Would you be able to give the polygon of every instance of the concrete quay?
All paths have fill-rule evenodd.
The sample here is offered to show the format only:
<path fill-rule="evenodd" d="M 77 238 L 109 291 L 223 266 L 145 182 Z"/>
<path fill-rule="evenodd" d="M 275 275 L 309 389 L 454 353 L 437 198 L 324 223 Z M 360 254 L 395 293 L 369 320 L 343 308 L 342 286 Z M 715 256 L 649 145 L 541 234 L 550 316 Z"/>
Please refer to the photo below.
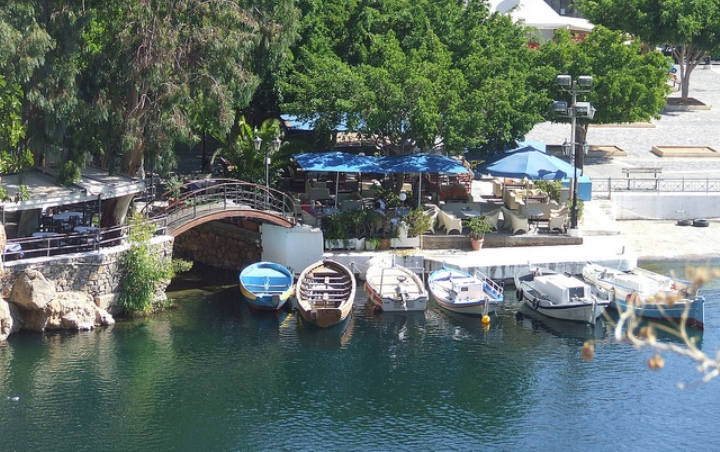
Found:
<path fill-rule="evenodd" d="M 486 248 L 476 251 L 448 250 L 404 250 L 361 252 L 326 252 L 324 257 L 333 259 L 351 267 L 362 278 L 372 259 L 395 254 L 396 262 L 401 265 L 415 266 L 407 263 L 420 256 L 424 259 L 424 271 L 428 273 L 440 268 L 445 264 L 452 267 L 482 271 L 494 280 L 511 280 L 516 273 L 524 273 L 531 267 L 538 266 L 572 274 L 580 274 L 583 266 L 589 261 L 624 270 L 632 269 L 637 266 L 637 257 L 621 235 L 585 236 L 582 244 L 576 245 L 512 247 L 496 248 Z"/>

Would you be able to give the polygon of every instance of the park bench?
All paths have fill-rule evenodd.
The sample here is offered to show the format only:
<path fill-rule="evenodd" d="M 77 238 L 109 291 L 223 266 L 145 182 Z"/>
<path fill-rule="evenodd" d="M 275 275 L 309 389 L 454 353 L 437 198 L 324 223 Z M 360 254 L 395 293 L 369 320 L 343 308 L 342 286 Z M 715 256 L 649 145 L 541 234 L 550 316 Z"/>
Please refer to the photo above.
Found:
<path fill-rule="evenodd" d="M 641 173 L 646 174 L 653 173 L 656 179 L 658 175 L 662 173 L 662 168 L 658 167 L 633 167 L 631 168 L 622 168 L 622 172 L 625 176 L 629 178 L 631 174 Z"/>

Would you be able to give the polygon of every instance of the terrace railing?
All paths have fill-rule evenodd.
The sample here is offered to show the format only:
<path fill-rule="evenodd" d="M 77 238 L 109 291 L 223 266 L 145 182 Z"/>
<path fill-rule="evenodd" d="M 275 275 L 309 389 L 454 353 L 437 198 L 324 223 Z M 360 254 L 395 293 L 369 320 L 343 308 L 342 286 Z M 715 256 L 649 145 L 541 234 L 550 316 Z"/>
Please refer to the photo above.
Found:
<path fill-rule="evenodd" d="M 613 192 L 626 192 L 630 191 L 641 192 L 657 192 L 678 193 L 682 192 L 701 193 L 720 192 L 720 179 L 702 178 L 592 178 L 592 189 L 594 193 L 607 193 L 609 197 Z"/>
<path fill-rule="evenodd" d="M 115 227 L 98 229 L 92 232 L 72 233 L 63 234 L 59 233 L 40 237 L 27 237 L 7 240 L 6 248 L 2 254 L 2 261 L 7 262 L 22 259 L 42 258 L 46 257 L 76 253 L 97 251 L 101 248 L 121 245 L 126 243 L 132 225 L 123 225 Z M 165 218 L 154 218 L 146 221 L 155 225 L 155 235 L 163 235 L 167 228 Z"/>

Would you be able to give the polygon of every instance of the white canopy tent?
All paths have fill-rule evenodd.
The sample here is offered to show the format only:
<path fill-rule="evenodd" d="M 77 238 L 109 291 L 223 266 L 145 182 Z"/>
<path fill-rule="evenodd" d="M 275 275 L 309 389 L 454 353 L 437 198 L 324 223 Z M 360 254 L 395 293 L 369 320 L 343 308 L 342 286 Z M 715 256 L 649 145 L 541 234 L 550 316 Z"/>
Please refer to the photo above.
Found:
<path fill-rule="evenodd" d="M 559 14 L 543 0 L 489 0 L 490 13 L 497 12 L 503 14 L 509 14 L 515 23 L 521 22 L 525 25 L 537 29 L 538 33 L 538 38 L 543 42 L 551 40 L 556 30 L 563 28 L 578 32 L 589 33 L 595 26 L 585 19 L 563 16 Z"/>

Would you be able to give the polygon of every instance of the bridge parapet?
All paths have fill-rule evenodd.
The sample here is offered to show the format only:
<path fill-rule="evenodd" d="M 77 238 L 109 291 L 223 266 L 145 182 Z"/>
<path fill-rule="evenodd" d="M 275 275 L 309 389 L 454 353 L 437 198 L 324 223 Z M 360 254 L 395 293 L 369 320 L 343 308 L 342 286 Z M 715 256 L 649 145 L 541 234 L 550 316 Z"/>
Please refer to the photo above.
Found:
<path fill-rule="evenodd" d="M 182 230 L 204 218 L 208 220 L 231 216 L 246 216 L 259 218 L 287 226 L 295 224 L 298 211 L 293 198 L 283 192 L 257 184 L 231 179 L 194 180 L 161 195 L 160 200 L 168 202 L 160 207 L 153 208 L 149 204 L 143 212 L 151 218 L 166 217 L 167 230 L 171 233 Z"/>

